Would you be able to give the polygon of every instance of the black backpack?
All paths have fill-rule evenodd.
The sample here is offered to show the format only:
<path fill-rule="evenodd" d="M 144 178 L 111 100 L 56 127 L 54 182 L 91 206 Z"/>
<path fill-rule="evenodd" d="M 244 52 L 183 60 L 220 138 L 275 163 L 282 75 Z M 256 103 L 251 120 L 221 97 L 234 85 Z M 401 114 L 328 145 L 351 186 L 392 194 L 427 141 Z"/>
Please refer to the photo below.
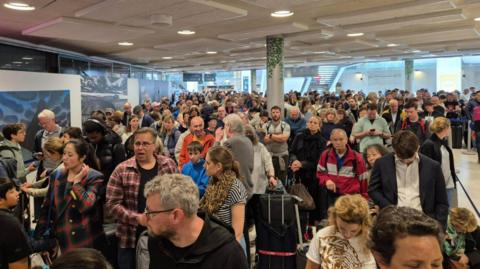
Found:
<path fill-rule="evenodd" d="M 0 157 L 0 165 L 4 168 L 6 172 L 8 177 L 13 180 L 16 185 L 19 185 L 18 179 L 16 178 L 17 168 L 17 161 L 15 158 L 7 157 Z M 14 157 L 15 155 L 14 151 L 9 147 L 1 144 L 0 149 L 0 153 L 6 150 L 11 152 Z"/>

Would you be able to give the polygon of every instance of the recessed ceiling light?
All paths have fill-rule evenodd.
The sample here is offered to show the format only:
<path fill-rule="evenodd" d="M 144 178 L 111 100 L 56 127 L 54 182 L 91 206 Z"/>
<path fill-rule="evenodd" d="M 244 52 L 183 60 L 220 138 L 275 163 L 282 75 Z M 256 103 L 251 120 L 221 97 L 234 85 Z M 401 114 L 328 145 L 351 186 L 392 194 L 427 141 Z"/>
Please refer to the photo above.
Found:
<path fill-rule="evenodd" d="M 35 10 L 35 7 L 28 4 L 23 3 L 19 2 L 9 2 L 4 4 L 4 7 L 11 9 L 22 11 L 31 11 Z"/>
<path fill-rule="evenodd" d="M 480 17 L 477 17 L 473 20 L 477 21 L 480 21 Z"/>
<path fill-rule="evenodd" d="M 33 60 L 33 58 L 31 57 L 22 57 L 23 60 Z"/>
<path fill-rule="evenodd" d="M 388 46 L 386 47 L 394 47 L 398 46 L 398 44 L 391 43 L 386 45 Z"/>
<path fill-rule="evenodd" d="M 162 58 L 162 59 L 167 60 L 173 59 L 173 57 L 169 56 L 165 56 L 163 57 Z"/>
<path fill-rule="evenodd" d="M 189 30 L 181 30 L 177 32 L 178 34 L 183 35 L 191 35 L 195 34 L 195 31 Z"/>
<path fill-rule="evenodd" d="M 132 46 L 135 44 L 131 42 L 123 41 L 125 42 L 119 42 L 118 45 L 123 46 Z"/>
<path fill-rule="evenodd" d="M 207 51 L 206 54 L 211 54 L 209 55 L 217 54 L 217 51 Z"/>
<path fill-rule="evenodd" d="M 294 13 L 293 11 L 287 10 L 278 10 L 280 11 L 276 11 L 272 13 L 271 14 L 272 17 L 288 17 L 293 15 Z"/>
<path fill-rule="evenodd" d="M 14 61 L 11 63 L 16 64 L 21 64 L 24 62 L 18 61 Z"/>
<path fill-rule="evenodd" d="M 420 50 L 413 50 L 410 52 L 414 53 L 418 53 L 422 51 Z"/>
<path fill-rule="evenodd" d="M 349 37 L 357 37 L 362 36 L 365 34 L 363 33 L 351 33 L 346 35 Z"/>

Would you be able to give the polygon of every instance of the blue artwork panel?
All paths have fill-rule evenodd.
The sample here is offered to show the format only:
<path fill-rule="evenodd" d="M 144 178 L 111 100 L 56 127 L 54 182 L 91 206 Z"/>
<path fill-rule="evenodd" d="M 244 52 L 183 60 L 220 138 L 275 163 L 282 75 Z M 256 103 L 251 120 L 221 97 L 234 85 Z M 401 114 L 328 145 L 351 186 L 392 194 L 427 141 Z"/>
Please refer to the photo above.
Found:
<path fill-rule="evenodd" d="M 36 133 L 40 128 L 37 116 L 43 109 L 50 109 L 55 113 L 57 123 L 61 126 L 70 126 L 70 116 L 71 112 L 70 107 L 70 90 L 52 90 L 50 91 L 4 91 L 0 92 L 0 128 L 7 124 L 16 123 L 22 123 L 26 125 L 27 135 L 23 147 L 30 150 L 33 149 L 34 139 Z"/>

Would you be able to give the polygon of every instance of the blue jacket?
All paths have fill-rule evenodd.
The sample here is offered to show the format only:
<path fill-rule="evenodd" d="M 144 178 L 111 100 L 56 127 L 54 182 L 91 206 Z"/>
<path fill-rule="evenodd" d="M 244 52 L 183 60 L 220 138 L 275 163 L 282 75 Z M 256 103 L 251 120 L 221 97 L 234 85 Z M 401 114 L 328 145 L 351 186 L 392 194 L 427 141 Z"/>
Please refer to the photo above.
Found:
<path fill-rule="evenodd" d="M 289 117 L 286 119 L 285 120 L 286 123 L 290 125 L 291 133 L 291 137 L 295 137 L 299 132 L 300 131 L 306 128 L 306 122 L 304 118 L 300 116 L 296 119 L 293 119 Z"/>
<path fill-rule="evenodd" d="M 191 177 L 196 184 L 199 190 L 200 194 L 200 198 L 203 197 L 209 181 L 209 176 L 207 176 L 206 171 L 204 167 L 205 160 L 204 159 L 200 159 L 198 163 L 194 164 L 190 161 L 183 166 L 182 170 L 182 174 L 186 175 Z"/>

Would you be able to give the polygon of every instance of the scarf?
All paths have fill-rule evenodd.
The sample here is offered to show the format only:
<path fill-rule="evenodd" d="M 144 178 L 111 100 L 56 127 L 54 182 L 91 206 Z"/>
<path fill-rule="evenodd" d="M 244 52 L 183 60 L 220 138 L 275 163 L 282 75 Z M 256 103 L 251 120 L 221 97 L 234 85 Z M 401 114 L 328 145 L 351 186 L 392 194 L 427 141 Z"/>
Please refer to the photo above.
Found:
<path fill-rule="evenodd" d="M 445 253 L 449 256 L 456 256 L 462 254 L 465 250 L 465 234 L 461 233 L 457 233 L 456 229 L 453 226 L 450 221 L 450 217 L 448 217 L 448 219 L 447 232 L 446 230 L 447 235 L 446 240 L 444 240 L 443 246 Z"/>
<path fill-rule="evenodd" d="M 200 203 L 200 207 L 206 212 L 211 215 L 217 212 L 226 200 L 229 193 L 231 187 L 236 179 L 236 175 L 234 171 L 228 170 L 223 172 L 217 177 L 212 177 L 212 178 L 208 185 L 204 196 Z"/>

